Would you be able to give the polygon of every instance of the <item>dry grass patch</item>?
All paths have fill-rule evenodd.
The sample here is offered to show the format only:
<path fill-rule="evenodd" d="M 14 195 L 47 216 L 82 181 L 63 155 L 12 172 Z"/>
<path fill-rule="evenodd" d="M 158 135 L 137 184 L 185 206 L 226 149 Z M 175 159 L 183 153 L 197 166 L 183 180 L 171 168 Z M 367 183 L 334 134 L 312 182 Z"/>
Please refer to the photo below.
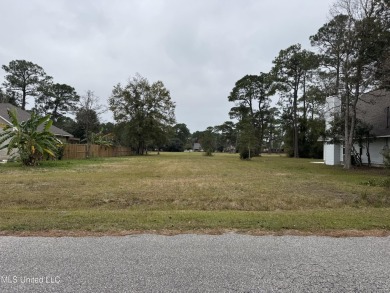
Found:
<path fill-rule="evenodd" d="M 361 169 L 348 172 L 338 167 L 332 167 L 316 164 L 310 164 L 310 160 L 271 156 L 258 157 L 250 161 L 240 161 L 238 155 L 218 154 L 212 157 L 206 157 L 199 153 L 164 153 L 159 156 L 131 157 L 93 160 L 89 161 L 45 162 L 38 168 L 26 168 L 15 165 L 0 165 L 0 211 L 9 214 L 23 222 L 19 216 L 38 215 L 32 211 L 60 211 L 59 221 L 53 226 L 46 223 L 36 225 L 41 229 L 46 226 L 51 229 L 64 229 L 63 224 L 71 229 L 80 229 L 90 227 L 85 222 L 87 216 L 95 220 L 105 232 L 110 227 L 101 224 L 105 217 L 97 217 L 96 213 L 104 214 L 119 211 L 126 213 L 167 212 L 177 213 L 199 211 L 206 212 L 192 217 L 190 229 L 194 229 L 198 224 L 201 229 L 204 218 L 223 212 L 253 212 L 257 213 L 267 211 L 278 213 L 288 211 L 295 213 L 312 210 L 336 210 L 369 208 L 371 213 L 378 211 L 377 207 L 385 208 L 380 212 L 386 214 L 390 205 L 390 193 L 388 187 L 377 184 L 368 185 L 363 182 L 381 182 L 390 176 L 389 170 Z M 151 213 L 148 218 L 142 218 L 148 225 L 139 227 L 147 230 L 155 221 L 157 229 L 168 229 L 160 223 L 166 223 L 155 218 L 157 214 Z M 234 224 L 221 217 L 218 228 L 228 229 Z M 81 226 L 74 223 L 76 210 L 82 214 L 80 222 Z M 17 229 L 12 227 L 30 227 L 12 224 L 3 226 L 2 230 Z M 119 223 L 109 220 L 111 227 L 120 226 L 124 220 L 120 217 Z M 245 221 L 239 220 L 241 227 L 245 226 Z M 307 225 L 315 225 L 309 221 Z"/>

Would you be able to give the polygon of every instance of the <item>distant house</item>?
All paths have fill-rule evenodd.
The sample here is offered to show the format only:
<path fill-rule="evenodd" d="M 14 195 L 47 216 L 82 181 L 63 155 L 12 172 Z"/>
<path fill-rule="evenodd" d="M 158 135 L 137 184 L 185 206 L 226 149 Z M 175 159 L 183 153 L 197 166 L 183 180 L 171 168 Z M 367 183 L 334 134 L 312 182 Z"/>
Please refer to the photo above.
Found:
<path fill-rule="evenodd" d="M 384 165 L 384 159 L 382 153 L 384 150 L 389 149 L 390 137 L 390 92 L 380 91 L 376 91 L 374 92 L 363 95 L 357 105 L 357 118 L 372 126 L 372 130 L 370 132 L 372 135 L 372 141 L 369 148 L 370 158 L 373 165 Z M 325 141 L 324 146 L 324 162 L 328 165 L 336 165 L 343 164 L 345 154 L 344 153 L 343 143 L 338 143 L 330 144 Z M 334 97 L 327 98 L 326 124 L 326 128 L 330 129 L 334 115 L 341 112 L 341 104 L 339 98 Z M 368 159 L 365 148 L 355 144 L 354 147 L 356 151 L 359 155 L 363 164 L 368 164 Z"/>
<path fill-rule="evenodd" d="M 232 145 L 228 145 L 230 146 L 224 147 L 223 152 L 228 153 L 236 153 L 236 147 Z"/>
<path fill-rule="evenodd" d="M 194 143 L 193 146 L 193 151 L 202 151 L 202 148 L 200 143 Z"/>
<path fill-rule="evenodd" d="M 26 121 L 31 117 L 30 113 L 15 106 L 11 104 L 7 103 L 0 103 L 0 133 L 6 125 L 11 125 L 10 118 L 8 114 L 8 109 L 14 110 L 15 108 L 19 122 Z M 73 135 L 53 125 L 52 124 L 50 131 L 59 139 L 64 142 L 70 142 L 75 140 Z M 3 148 L 0 152 L 0 161 L 8 159 L 7 150 Z"/>

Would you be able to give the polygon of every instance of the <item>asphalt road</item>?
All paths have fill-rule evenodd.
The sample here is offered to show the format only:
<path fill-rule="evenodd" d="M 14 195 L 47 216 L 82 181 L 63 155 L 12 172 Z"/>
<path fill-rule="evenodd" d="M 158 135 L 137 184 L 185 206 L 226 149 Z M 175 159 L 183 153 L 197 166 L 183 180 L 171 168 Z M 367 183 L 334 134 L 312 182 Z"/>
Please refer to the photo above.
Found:
<path fill-rule="evenodd" d="M 390 238 L 335 238 L 321 237 L 265 236 L 259 237 L 227 234 L 221 236 L 197 235 L 162 236 L 154 235 L 143 235 L 119 237 L 47 238 L 31 237 L 27 238 L 9 237 L 0 237 L 0 292 L 204 292 L 390 292 Z"/>

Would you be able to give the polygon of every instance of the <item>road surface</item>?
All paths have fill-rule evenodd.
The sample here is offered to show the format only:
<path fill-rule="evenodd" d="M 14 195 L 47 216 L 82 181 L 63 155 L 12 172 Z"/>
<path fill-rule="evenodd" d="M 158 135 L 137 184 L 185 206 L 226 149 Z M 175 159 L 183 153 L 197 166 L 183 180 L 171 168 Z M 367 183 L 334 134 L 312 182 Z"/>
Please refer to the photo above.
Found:
<path fill-rule="evenodd" d="M 390 292 L 390 237 L 341 238 L 281 236 L 263 236 L 259 237 L 234 234 L 216 235 L 181 235 L 175 236 L 143 235 L 116 237 L 81 237 L 77 238 L 65 237 L 59 238 L 37 237 L 0 237 L 0 292 L 205 292 Z"/>

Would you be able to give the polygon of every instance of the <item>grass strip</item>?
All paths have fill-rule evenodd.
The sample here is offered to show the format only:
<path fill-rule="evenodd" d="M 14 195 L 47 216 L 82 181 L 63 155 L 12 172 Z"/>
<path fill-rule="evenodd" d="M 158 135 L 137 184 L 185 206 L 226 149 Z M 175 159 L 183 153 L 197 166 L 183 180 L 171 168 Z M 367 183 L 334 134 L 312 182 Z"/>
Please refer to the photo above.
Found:
<path fill-rule="evenodd" d="M 27 210 L 0 210 L 0 231 L 16 232 L 29 231 L 48 231 L 52 230 L 75 231 L 109 232 L 138 230 L 145 231 L 155 231 L 172 230 L 177 231 L 218 230 L 227 230 L 231 229 L 244 232 L 254 230 L 274 231 L 293 230 L 317 233 L 327 230 L 390 230 L 390 208 L 365 208 L 361 209 L 343 208 L 344 209 L 258 212 L 232 211 L 156 211 L 112 210 L 79 210 L 57 211 Z"/>

